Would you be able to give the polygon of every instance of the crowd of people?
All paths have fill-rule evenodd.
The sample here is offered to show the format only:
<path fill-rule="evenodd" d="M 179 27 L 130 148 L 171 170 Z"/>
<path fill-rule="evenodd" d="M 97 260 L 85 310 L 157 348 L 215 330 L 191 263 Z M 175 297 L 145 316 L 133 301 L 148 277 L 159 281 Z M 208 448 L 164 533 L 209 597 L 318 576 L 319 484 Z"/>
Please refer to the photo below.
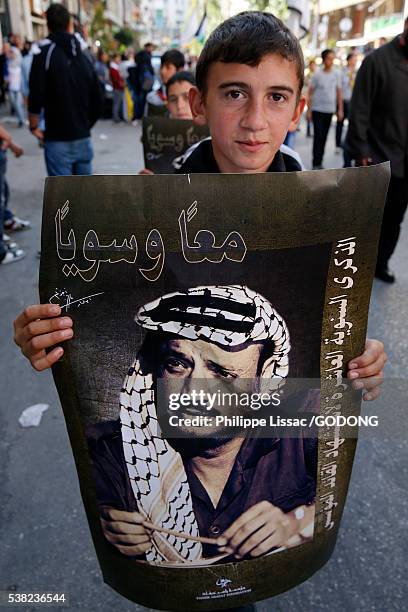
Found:
<path fill-rule="evenodd" d="M 169 49 L 160 57 L 160 75 L 156 75 L 152 62 L 153 44 L 148 42 L 136 54 L 133 49 L 121 54 L 117 52 L 110 55 L 102 49 L 94 56 L 79 33 L 73 32 L 69 13 L 61 4 L 52 4 L 47 13 L 48 37 L 38 43 L 23 42 L 19 36 L 12 34 L 4 44 L 0 62 L 0 99 L 4 100 L 6 88 L 9 102 L 21 128 L 27 124 L 43 149 L 48 176 L 91 174 L 93 153 L 90 129 L 99 118 L 106 116 L 108 106 L 115 124 L 124 121 L 136 124 L 147 114 L 162 115 L 178 119 L 193 119 L 189 91 L 195 84 L 195 58 L 188 59 L 179 49 Z M 388 267 L 388 262 L 395 248 L 408 199 L 407 142 L 407 121 L 402 92 L 407 86 L 406 63 L 408 44 L 408 21 L 400 36 L 368 55 L 361 64 L 357 50 L 350 51 L 344 66 L 339 66 L 333 49 L 325 49 L 321 54 L 321 66 L 312 58 L 304 75 L 303 96 L 306 102 L 305 111 L 308 137 L 313 138 L 313 169 L 322 169 L 327 138 L 335 114 L 337 118 L 335 133 L 337 153 L 343 153 L 344 167 L 391 160 L 392 177 L 383 224 L 376 276 L 389 284 L 395 280 Z M 25 255 L 8 236 L 0 235 L 0 264 L 17 261 Z M 8 185 L 5 179 L 6 151 L 9 147 L 17 155 L 22 155 L 22 149 L 13 143 L 7 132 L 2 127 L 2 171 L 0 189 L 8 195 Z M 1 197 L 1 212 L 5 229 L 15 230 L 29 228 L 29 223 L 15 216 L 7 207 L 7 197 Z M 284 144 L 295 150 L 298 123 L 287 132 Z M 387 93 L 387 86 L 396 89 L 394 98 Z M 347 118 L 349 126 L 345 135 L 344 123 Z M 151 173 L 143 169 L 142 174 Z"/>

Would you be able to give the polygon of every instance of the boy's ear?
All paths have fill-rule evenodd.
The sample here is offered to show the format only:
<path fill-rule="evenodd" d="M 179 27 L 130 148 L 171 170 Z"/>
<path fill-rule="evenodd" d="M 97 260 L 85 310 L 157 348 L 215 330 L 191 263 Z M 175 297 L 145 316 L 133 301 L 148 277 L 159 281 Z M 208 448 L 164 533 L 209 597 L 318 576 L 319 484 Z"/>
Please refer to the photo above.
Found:
<path fill-rule="evenodd" d="M 189 91 L 189 100 L 190 108 L 192 113 L 193 121 L 196 125 L 203 126 L 207 124 L 204 100 L 204 96 L 197 87 L 193 86 Z"/>
<path fill-rule="evenodd" d="M 287 131 L 291 132 L 295 131 L 302 116 L 304 109 L 306 101 L 305 97 L 301 97 L 296 107 L 290 124 Z"/>

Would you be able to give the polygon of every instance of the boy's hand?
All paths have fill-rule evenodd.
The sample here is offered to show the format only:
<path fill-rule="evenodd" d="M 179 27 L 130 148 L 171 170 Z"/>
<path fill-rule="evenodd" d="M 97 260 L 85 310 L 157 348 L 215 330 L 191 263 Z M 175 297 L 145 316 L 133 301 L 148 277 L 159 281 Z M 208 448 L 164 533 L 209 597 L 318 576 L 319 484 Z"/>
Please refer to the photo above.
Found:
<path fill-rule="evenodd" d="M 102 530 L 106 539 L 124 555 L 129 556 L 138 556 L 142 555 L 150 548 L 151 544 L 150 532 L 141 524 L 143 520 L 143 516 L 137 512 L 130 512 L 119 510 L 106 506 L 101 508 L 101 522 Z"/>
<path fill-rule="evenodd" d="M 370 401 L 379 397 L 380 393 L 380 385 L 382 384 L 384 376 L 383 372 L 383 368 L 388 358 L 384 350 L 384 346 L 382 342 L 374 339 L 367 339 L 364 352 L 358 357 L 351 360 L 348 365 L 349 370 L 347 374 L 347 378 L 353 380 L 353 387 L 356 389 L 366 389 L 366 393 L 362 396 L 365 401 Z"/>
<path fill-rule="evenodd" d="M 139 175 L 154 175 L 154 173 L 150 170 L 145 168 L 143 169 L 139 172 Z"/>
<path fill-rule="evenodd" d="M 49 348 L 73 337 L 72 319 L 65 316 L 60 318 L 61 310 L 60 306 L 54 304 L 30 305 L 18 316 L 14 322 L 14 341 L 20 347 L 22 352 L 29 360 L 33 368 L 38 371 L 41 371 L 49 368 L 61 358 L 64 352 L 63 348 L 59 346 L 47 353 L 45 349 Z"/>
<path fill-rule="evenodd" d="M 9 146 L 10 150 L 12 151 L 16 158 L 17 158 L 21 157 L 24 153 L 24 152 L 23 148 L 16 144 L 12 142 L 11 142 Z"/>

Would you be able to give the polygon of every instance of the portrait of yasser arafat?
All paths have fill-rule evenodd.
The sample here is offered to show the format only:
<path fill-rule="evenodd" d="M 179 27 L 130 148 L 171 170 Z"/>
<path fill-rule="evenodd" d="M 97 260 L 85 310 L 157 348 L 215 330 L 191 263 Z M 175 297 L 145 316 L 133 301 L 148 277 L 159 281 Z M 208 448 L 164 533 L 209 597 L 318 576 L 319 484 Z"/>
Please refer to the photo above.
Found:
<path fill-rule="evenodd" d="M 185 565 L 198 566 L 252 559 L 311 541 L 314 527 L 317 461 L 317 440 L 313 438 L 269 438 L 245 435 L 230 435 L 223 425 L 202 428 L 181 424 L 172 436 L 164 436 L 159 423 L 157 395 L 160 387 L 161 403 L 176 388 L 197 396 L 205 381 L 223 386 L 244 380 L 248 391 L 263 388 L 277 389 L 284 384 L 289 372 L 290 337 L 285 321 L 266 298 L 244 285 L 202 286 L 167 294 L 140 307 L 134 321 L 146 331 L 142 345 L 126 376 L 120 395 L 120 420 L 94 424 L 88 441 L 92 462 L 103 533 L 110 545 L 130 559 L 161 565 L 174 566 Z M 202 409 L 196 403 L 179 406 L 178 415 L 180 423 L 192 423 Z M 310 391 L 302 398 L 307 410 L 319 404 L 319 392 Z M 209 418 L 224 413 L 223 406 L 218 403 L 205 412 Z"/>

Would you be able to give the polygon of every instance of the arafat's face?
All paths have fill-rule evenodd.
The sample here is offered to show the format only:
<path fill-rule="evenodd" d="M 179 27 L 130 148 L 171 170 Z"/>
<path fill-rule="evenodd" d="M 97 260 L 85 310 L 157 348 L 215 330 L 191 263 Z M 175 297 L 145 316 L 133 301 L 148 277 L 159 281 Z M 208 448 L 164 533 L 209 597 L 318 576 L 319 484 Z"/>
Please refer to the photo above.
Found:
<path fill-rule="evenodd" d="M 172 119 L 192 119 L 192 115 L 189 102 L 189 92 L 192 86 L 192 84 L 187 81 L 177 81 L 169 88 L 167 101 L 169 114 Z"/>
<path fill-rule="evenodd" d="M 250 344 L 241 350 L 233 351 L 228 351 L 213 343 L 203 340 L 192 340 L 182 338 L 171 339 L 162 343 L 159 350 L 159 361 L 158 376 L 161 380 L 161 401 L 169 405 L 169 399 L 171 395 L 183 393 L 192 396 L 193 391 L 197 392 L 214 393 L 217 388 L 227 393 L 236 391 L 249 393 L 253 392 L 257 379 L 258 366 L 262 347 L 258 344 Z M 230 416 L 237 413 L 237 409 L 228 404 L 216 403 L 209 412 L 203 407 L 192 404 L 182 407 L 176 412 L 180 416 L 193 417 L 198 415 L 209 416 L 219 415 Z M 211 425 L 205 428 L 190 426 L 180 426 L 180 430 L 195 436 L 201 436 L 205 437 L 223 431 L 223 426 Z M 234 386 L 235 382 L 239 387 Z"/>
<path fill-rule="evenodd" d="M 238 173 L 247 173 L 266 172 L 290 129 L 294 129 L 303 109 L 304 101 L 296 102 L 299 85 L 295 62 L 286 59 L 277 54 L 267 54 L 256 67 L 243 64 L 215 62 L 209 66 L 205 96 L 201 96 L 202 115 L 210 129 L 214 154 L 221 172 Z M 196 105 L 195 110 L 201 110 Z"/>

